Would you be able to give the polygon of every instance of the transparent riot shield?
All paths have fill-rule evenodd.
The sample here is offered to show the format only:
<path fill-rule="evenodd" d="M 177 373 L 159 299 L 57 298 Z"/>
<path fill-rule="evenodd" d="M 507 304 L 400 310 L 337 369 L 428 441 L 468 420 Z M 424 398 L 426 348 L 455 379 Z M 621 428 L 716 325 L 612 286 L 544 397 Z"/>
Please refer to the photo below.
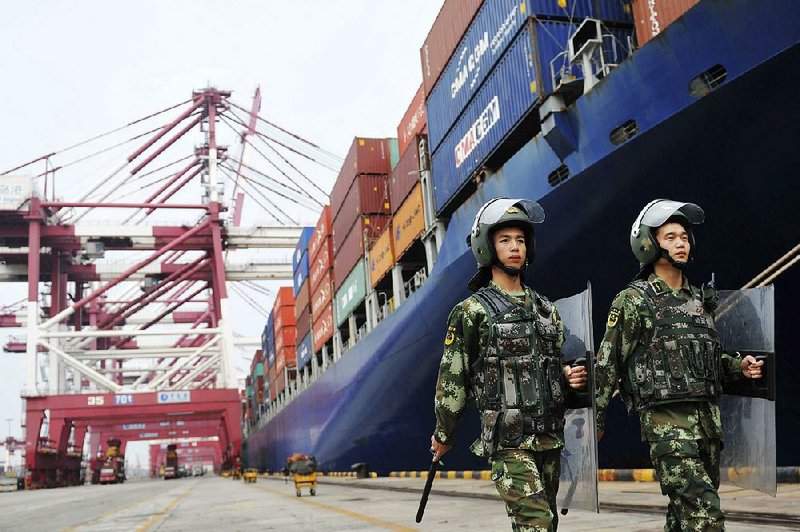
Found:
<path fill-rule="evenodd" d="M 567 411 L 565 417 L 565 446 L 562 450 L 560 484 L 557 501 L 563 515 L 571 508 L 598 512 L 597 451 L 594 381 L 593 374 L 593 343 L 591 309 L 591 285 L 585 291 L 574 296 L 556 301 L 555 305 L 563 322 L 565 339 L 562 350 L 567 365 L 583 360 L 590 373 L 586 389 L 583 393 L 572 394 L 567 405 L 573 408 Z"/>
<path fill-rule="evenodd" d="M 724 433 L 724 448 L 721 454 L 721 477 L 740 487 L 757 490 L 776 497 L 776 451 L 774 385 L 775 371 L 774 354 L 774 286 L 758 288 L 720 292 L 720 302 L 716 314 L 716 326 L 724 349 L 728 352 L 738 351 L 744 355 L 750 354 L 766 361 L 766 373 L 762 379 L 741 381 L 732 386 L 725 386 L 720 402 L 721 417 Z"/>

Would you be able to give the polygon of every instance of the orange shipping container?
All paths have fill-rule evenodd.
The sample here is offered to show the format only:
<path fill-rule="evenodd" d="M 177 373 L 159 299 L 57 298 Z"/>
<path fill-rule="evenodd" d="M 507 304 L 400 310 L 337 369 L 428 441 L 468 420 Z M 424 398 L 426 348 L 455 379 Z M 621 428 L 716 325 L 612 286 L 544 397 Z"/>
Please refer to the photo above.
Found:
<path fill-rule="evenodd" d="M 276 298 L 274 306 L 274 311 L 281 307 L 289 306 L 293 307 L 294 303 L 294 291 L 293 286 L 284 286 L 279 288 Z"/>
<path fill-rule="evenodd" d="M 332 307 L 330 304 L 322 313 L 319 318 L 314 321 L 312 329 L 313 341 L 313 350 L 316 354 L 322 347 L 333 335 L 333 318 Z"/>
<path fill-rule="evenodd" d="M 324 276 L 322 280 L 313 293 L 311 299 L 311 309 L 313 321 L 316 321 L 320 315 L 324 312 L 325 308 L 330 305 L 333 298 L 334 289 L 333 289 L 332 270 L 329 269 Z"/>
<path fill-rule="evenodd" d="M 332 268 L 333 260 L 333 248 L 332 237 L 326 238 L 317 255 L 310 264 L 309 273 L 310 286 L 312 293 L 324 277 L 326 272 Z"/>
<path fill-rule="evenodd" d="M 296 367 L 296 351 L 294 346 L 287 346 L 276 352 L 276 358 L 277 374 L 279 381 L 283 373 L 283 369 L 286 367 Z"/>
<path fill-rule="evenodd" d="M 409 146 L 414 141 L 416 136 L 422 132 L 426 125 L 426 111 L 423 85 L 420 85 L 418 90 L 400 122 L 397 129 L 398 137 L 398 147 L 401 157 Z"/>
<path fill-rule="evenodd" d="M 638 45 L 642 46 L 665 29 L 701 0 L 634 0 L 632 5 Z"/>
<path fill-rule="evenodd" d="M 275 343 L 276 357 L 278 351 L 283 348 L 289 346 L 294 346 L 296 343 L 296 329 L 293 325 L 292 327 L 284 327 L 280 330 L 276 330 L 275 337 Z"/>
<path fill-rule="evenodd" d="M 277 308 L 274 314 L 273 320 L 274 322 L 274 328 L 277 335 L 277 331 L 285 327 L 293 327 L 295 323 L 294 305 Z"/>
<path fill-rule="evenodd" d="M 321 248 L 326 238 L 331 235 L 332 231 L 330 205 L 324 206 L 324 208 L 316 225 L 308 246 L 308 251 L 310 260 L 309 265 L 314 259 Z"/>
<path fill-rule="evenodd" d="M 395 262 L 392 247 L 392 233 L 390 224 L 370 249 L 369 261 L 371 286 L 375 287 L 388 271 L 391 269 Z"/>
<path fill-rule="evenodd" d="M 393 246 L 396 257 L 398 261 L 413 243 L 424 232 L 424 220 L 423 201 L 421 185 L 419 183 L 411 192 L 408 197 L 398 210 L 392 221 L 392 228 Z"/>

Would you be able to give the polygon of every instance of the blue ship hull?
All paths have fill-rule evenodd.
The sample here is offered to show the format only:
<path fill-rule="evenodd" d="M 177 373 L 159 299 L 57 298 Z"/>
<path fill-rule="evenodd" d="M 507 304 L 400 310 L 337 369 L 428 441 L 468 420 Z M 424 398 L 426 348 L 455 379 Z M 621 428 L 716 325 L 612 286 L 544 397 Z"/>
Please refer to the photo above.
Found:
<path fill-rule="evenodd" d="M 353 463 L 367 462 L 373 471 L 420 470 L 429 463 L 428 441 L 434 425 L 433 396 L 447 314 L 456 303 L 467 296 L 466 281 L 474 272 L 474 260 L 463 242 L 475 213 L 484 200 L 501 195 L 538 199 L 548 218 L 537 230 L 537 257 L 526 282 L 553 300 L 575 294 L 592 282 L 596 341 L 602 337 L 605 313 L 615 294 L 637 273 L 628 244 L 629 226 L 643 204 L 660 196 L 696 202 L 706 210 L 707 222 L 696 230 L 698 256 L 688 275 L 698 285 L 715 272 L 719 288 L 739 288 L 798 243 L 800 183 L 796 176 L 800 163 L 800 112 L 794 84 L 800 79 L 800 50 L 798 46 L 800 3 L 790 1 L 705 0 L 643 48 L 569 108 L 566 115 L 576 135 L 576 149 L 560 161 L 541 135 L 530 141 L 453 213 L 438 260 L 428 282 L 248 440 L 245 459 L 254 467 L 280 469 L 288 456 L 297 451 L 315 455 L 324 470 L 348 470 Z M 779 465 L 796 465 L 800 442 L 792 436 L 800 429 L 800 365 L 791 359 L 800 345 L 792 329 L 800 283 L 800 269 L 794 267 L 776 279 L 776 343 L 778 352 L 777 453 Z M 620 402 L 615 402 L 608 415 L 606 437 L 600 445 L 600 467 L 648 467 L 648 456 L 639 440 L 637 419 L 627 417 Z M 469 443 L 479 434 L 475 410 L 466 412 L 454 451 L 446 458 L 447 468 L 470 469 L 486 467 L 486 463 L 468 452 Z M 726 82 L 701 99 L 688 93 L 689 80 L 718 63 L 728 69 Z M 609 143 L 609 131 L 629 119 L 637 120 L 639 133 L 619 147 Z M 547 175 L 564 162 L 572 176 L 553 189 L 547 182 Z"/>

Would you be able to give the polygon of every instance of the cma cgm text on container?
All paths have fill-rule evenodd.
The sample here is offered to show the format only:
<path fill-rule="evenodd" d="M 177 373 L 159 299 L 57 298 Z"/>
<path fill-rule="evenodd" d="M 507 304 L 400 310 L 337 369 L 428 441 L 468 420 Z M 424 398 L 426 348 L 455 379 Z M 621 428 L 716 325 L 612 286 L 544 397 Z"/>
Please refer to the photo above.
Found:
<path fill-rule="evenodd" d="M 498 149 L 513 130 L 554 89 L 551 74 L 551 62 L 556 73 L 569 66 L 565 55 L 561 55 L 577 25 L 566 22 L 530 19 L 525 25 L 434 154 L 432 163 L 436 214 L 442 213 L 474 172 L 482 166 L 490 155 Z M 603 45 L 607 58 L 621 52 L 623 45 L 632 33 L 631 29 L 612 29 L 613 38 Z M 538 123 L 539 117 L 531 117 Z"/>

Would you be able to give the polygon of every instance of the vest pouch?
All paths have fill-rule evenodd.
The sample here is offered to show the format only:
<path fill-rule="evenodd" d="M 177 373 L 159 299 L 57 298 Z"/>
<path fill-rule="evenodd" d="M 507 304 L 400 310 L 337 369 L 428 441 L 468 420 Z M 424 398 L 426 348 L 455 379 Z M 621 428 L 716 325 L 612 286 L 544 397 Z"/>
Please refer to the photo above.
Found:
<path fill-rule="evenodd" d="M 632 379 L 628 379 L 632 384 L 630 392 L 635 397 L 637 403 L 643 400 L 646 402 L 653 396 L 654 390 L 655 380 L 653 376 L 653 371 L 648 367 L 647 358 L 641 353 L 634 355 L 633 372 Z"/>
<path fill-rule="evenodd" d="M 519 395 L 517 392 L 517 382 L 515 358 L 510 357 L 508 358 L 502 358 L 501 360 L 503 395 L 507 407 L 516 408 L 518 407 L 520 402 Z"/>
<path fill-rule="evenodd" d="M 556 346 L 558 339 L 558 329 L 551 323 L 544 324 L 540 319 L 535 324 L 537 334 L 539 341 L 542 356 L 550 356 L 556 352 Z"/>
<path fill-rule="evenodd" d="M 537 377 L 538 371 L 535 366 L 536 362 L 533 356 L 529 355 L 518 358 L 518 367 L 520 399 L 522 406 L 528 411 L 535 411 L 540 414 L 541 406 L 541 397 L 542 391 L 540 388 L 540 383 Z"/>
<path fill-rule="evenodd" d="M 488 405 L 493 406 L 499 406 L 500 396 L 499 385 L 500 387 L 500 380 L 499 357 L 486 357 L 484 372 L 484 392 Z"/>
<path fill-rule="evenodd" d="M 692 340 L 690 351 L 691 351 L 692 371 L 692 376 L 696 378 L 705 378 L 707 374 L 707 368 L 706 364 L 707 354 L 707 350 L 704 342 L 701 342 L 697 340 Z"/>
<path fill-rule="evenodd" d="M 548 380 L 545 384 L 549 389 L 553 405 L 562 406 L 565 404 L 565 399 L 562 378 L 563 370 L 560 364 L 560 360 L 555 357 L 549 357 L 545 359 L 546 369 L 545 374 Z"/>
<path fill-rule="evenodd" d="M 521 444 L 524 433 L 524 419 L 522 413 L 519 409 L 509 409 L 503 412 L 501 425 L 500 426 L 501 442 L 504 447 L 517 447 Z"/>
<path fill-rule="evenodd" d="M 500 418 L 500 412 L 498 411 L 488 410 L 483 412 L 482 417 L 481 439 L 484 455 L 484 456 L 489 457 L 493 455 L 497 448 L 498 436 L 498 422 Z"/>
<path fill-rule="evenodd" d="M 494 334 L 497 348 L 500 355 L 507 354 L 509 355 L 528 354 L 532 351 L 531 346 L 531 339 L 532 333 L 531 326 L 529 321 L 515 321 L 517 322 L 498 323 L 494 324 Z"/>

